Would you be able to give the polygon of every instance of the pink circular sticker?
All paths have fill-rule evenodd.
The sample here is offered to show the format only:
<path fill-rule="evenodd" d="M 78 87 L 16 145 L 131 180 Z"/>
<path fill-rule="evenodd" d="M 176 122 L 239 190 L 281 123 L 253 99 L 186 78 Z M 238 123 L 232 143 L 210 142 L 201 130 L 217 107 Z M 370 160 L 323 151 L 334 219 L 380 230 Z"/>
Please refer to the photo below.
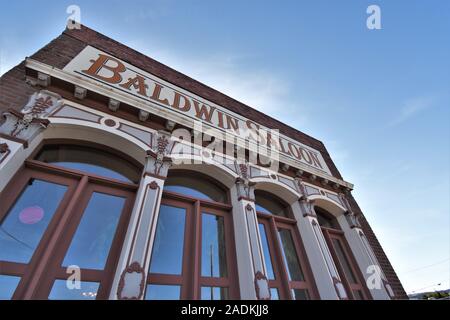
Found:
<path fill-rule="evenodd" d="M 41 207 L 37 206 L 33 206 L 25 208 L 21 211 L 19 215 L 19 219 L 22 223 L 27 224 L 33 224 L 37 223 L 42 220 L 42 219 L 44 215 L 44 211 Z"/>

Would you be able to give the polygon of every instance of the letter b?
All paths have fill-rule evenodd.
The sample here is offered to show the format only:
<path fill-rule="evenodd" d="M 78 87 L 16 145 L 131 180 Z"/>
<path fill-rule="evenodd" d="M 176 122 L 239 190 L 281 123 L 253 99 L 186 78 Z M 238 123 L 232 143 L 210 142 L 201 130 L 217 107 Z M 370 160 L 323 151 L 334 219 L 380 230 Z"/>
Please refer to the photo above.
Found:
<path fill-rule="evenodd" d="M 126 67 L 118 60 L 112 57 L 103 54 L 99 54 L 98 60 L 90 60 L 92 64 L 89 69 L 81 71 L 87 74 L 98 79 L 105 81 L 112 84 L 116 84 L 122 81 L 121 73 L 126 72 Z M 102 69 L 109 70 L 113 74 L 109 77 L 99 74 Z M 110 61 L 113 61 L 116 65 L 112 66 L 106 64 Z"/>

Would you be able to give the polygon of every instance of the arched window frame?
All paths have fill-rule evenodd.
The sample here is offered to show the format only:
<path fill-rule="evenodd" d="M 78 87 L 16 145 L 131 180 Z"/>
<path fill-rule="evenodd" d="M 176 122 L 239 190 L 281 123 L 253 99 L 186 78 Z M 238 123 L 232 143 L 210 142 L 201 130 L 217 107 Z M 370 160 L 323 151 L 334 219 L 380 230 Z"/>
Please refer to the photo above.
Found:
<path fill-rule="evenodd" d="M 180 287 L 179 299 L 192 299 L 196 300 L 202 298 L 202 288 L 228 288 L 226 299 L 239 299 L 239 285 L 232 215 L 232 207 L 230 201 L 230 190 L 209 176 L 207 175 L 184 169 L 170 169 L 167 180 L 177 175 L 203 179 L 209 183 L 212 183 L 223 190 L 226 194 L 226 202 L 219 202 L 195 197 L 177 192 L 163 190 L 161 205 L 178 208 L 185 210 L 185 218 L 182 266 L 181 274 L 156 274 L 150 272 L 151 266 L 151 261 L 146 284 L 147 285 L 146 296 L 150 296 L 151 285 L 172 285 Z M 223 217 L 225 232 L 225 243 L 227 270 L 227 277 L 208 277 L 202 276 L 202 266 L 201 262 L 202 254 L 202 218 L 204 213 L 210 214 L 219 217 Z"/>
<path fill-rule="evenodd" d="M 259 225 L 264 227 L 272 268 L 274 269 L 275 279 L 269 279 L 269 285 L 273 295 L 276 288 L 279 299 L 291 300 L 296 298 L 294 293 L 294 289 L 300 290 L 301 293 L 307 292 L 307 299 L 318 299 L 318 293 L 303 243 L 297 227 L 297 222 L 293 214 L 291 206 L 274 194 L 270 194 L 270 197 L 285 206 L 285 210 L 287 217 L 263 212 L 257 210 L 258 221 Z M 304 278 L 303 281 L 296 281 L 290 280 L 289 271 L 283 257 L 283 249 L 281 246 L 280 239 L 278 234 L 280 229 L 287 230 L 290 232 L 294 245 L 300 269 Z M 255 195 L 256 200 L 255 205 L 258 201 L 258 195 L 262 194 L 256 190 Z M 268 194 L 265 190 L 262 195 Z M 263 241 L 263 236 L 260 240 Z M 266 260 L 266 267 L 268 263 Z"/>
<path fill-rule="evenodd" d="M 336 217 L 325 209 L 317 205 L 314 208 L 323 234 L 340 276 L 349 298 L 355 300 L 367 300 L 372 298 L 366 284 L 364 277 L 358 265 L 351 249 L 345 237 L 345 234 L 340 225 Z M 333 226 L 325 226 L 321 225 L 322 218 L 324 218 Z M 350 278 L 354 278 L 353 282 Z"/>
<path fill-rule="evenodd" d="M 103 270 L 93 270 L 81 268 L 81 281 L 98 283 L 98 289 L 94 298 L 106 300 L 109 296 L 110 290 L 126 231 L 138 184 L 111 178 L 43 162 L 35 159 L 36 155 L 47 145 L 65 144 L 104 150 L 135 165 L 137 169 L 141 171 L 143 167 L 139 162 L 120 152 L 99 144 L 79 140 L 45 139 L 33 151 L 23 165 L 16 173 L 0 195 L 0 203 L 5 204 L 0 209 L 0 222 L 3 223 L 21 195 L 25 191 L 30 180 L 41 180 L 48 183 L 67 187 L 62 200 L 57 203 L 56 210 L 42 234 L 38 243 L 28 263 L 20 263 L 4 261 L 0 261 L 0 268 L 1 274 L 17 276 L 20 280 L 12 296 L 13 299 L 47 299 L 56 280 L 61 279 L 65 281 L 69 275 L 61 264 L 79 227 L 92 195 L 96 193 L 124 198 L 124 204 L 118 215 L 117 223 L 109 249 Z M 46 271 L 42 273 L 43 267 Z"/>

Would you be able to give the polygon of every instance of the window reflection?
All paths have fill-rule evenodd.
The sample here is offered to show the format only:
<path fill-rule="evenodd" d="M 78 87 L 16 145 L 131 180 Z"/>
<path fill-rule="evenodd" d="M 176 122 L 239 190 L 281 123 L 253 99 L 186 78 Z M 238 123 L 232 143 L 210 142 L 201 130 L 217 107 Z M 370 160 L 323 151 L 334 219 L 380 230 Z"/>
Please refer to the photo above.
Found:
<path fill-rule="evenodd" d="M 20 277 L 5 275 L 0 275 L 0 300 L 7 300 L 11 299 L 20 281 Z"/>
<path fill-rule="evenodd" d="M 70 245 L 63 262 L 63 266 L 73 265 L 77 265 L 82 268 L 103 270 L 106 262 L 121 214 L 125 202 L 125 198 L 102 193 L 94 192 L 84 212 L 80 223 Z"/>
<path fill-rule="evenodd" d="M 48 298 L 51 300 L 96 300 L 97 292 L 99 287 L 99 283 L 95 282 L 80 281 L 80 288 L 76 288 L 72 282 L 65 280 L 56 280 L 54 283 Z"/>
<path fill-rule="evenodd" d="M 16 202 L 9 211 L 5 218 L 0 225 L 0 260 L 21 263 L 28 263 L 31 258 L 67 189 L 66 186 L 35 179 L 31 179 L 29 183 Z"/>
<path fill-rule="evenodd" d="M 270 288 L 271 298 L 271 300 L 279 300 L 279 296 L 278 289 L 276 288 Z"/>
<path fill-rule="evenodd" d="M 127 182 L 137 183 L 140 178 L 140 170 L 134 164 L 111 153 L 106 151 L 90 147 L 71 145 L 45 145 L 36 158 L 36 160 L 57 165 L 71 169 L 78 170 Z"/>
<path fill-rule="evenodd" d="M 259 212 L 276 215 L 276 216 L 289 217 L 289 213 L 288 206 L 276 197 L 269 193 L 261 190 L 255 190 L 255 201 L 256 199 L 255 206 L 257 211 Z"/>
<path fill-rule="evenodd" d="M 294 300 L 307 300 L 311 299 L 309 297 L 308 291 L 305 289 L 292 289 L 292 293 Z"/>
<path fill-rule="evenodd" d="M 201 275 L 205 277 L 227 277 L 227 269 L 225 247 L 224 222 L 223 217 L 211 214 L 203 213 L 202 216 L 202 255 L 201 259 L 202 269 Z"/>
<path fill-rule="evenodd" d="M 227 192 L 215 183 L 211 181 L 208 177 L 199 173 L 193 173 L 183 172 L 183 174 L 169 172 L 169 175 L 164 184 L 164 190 L 182 194 L 199 199 L 224 203 L 227 202 Z"/>
<path fill-rule="evenodd" d="M 348 260 L 340 241 L 338 239 L 334 238 L 333 240 L 332 238 L 333 246 L 338 257 L 338 259 L 341 265 L 344 270 L 345 275 L 347 279 L 350 283 L 357 283 L 356 279 L 350 266 L 350 262 Z"/>
<path fill-rule="evenodd" d="M 284 262 L 287 267 L 288 271 L 289 280 L 296 281 L 304 281 L 304 277 L 302 272 L 297 254 L 291 233 L 289 230 L 280 228 L 278 233 L 279 235 L 279 239 L 281 244 L 282 254 Z"/>
<path fill-rule="evenodd" d="M 271 280 L 275 279 L 270 251 L 269 249 L 269 245 L 266 233 L 264 224 L 260 223 L 259 226 L 259 231 L 261 236 L 261 240 L 263 249 L 264 258 L 266 266 L 267 276 L 269 280 Z"/>
<path fill-rule="evenodd" d="M 152 284 L 147 286 L 146 294 L 145 296 L 145 300 L 179 300 L 180 298 L 180 286 L 176 285 L 160 285 Z"/>
<path fill-rule="evenodd" d="M 165 205 L 161 205 L 159 215 L 152 255 L 150 267 L 150 273 L 173 274 L 179 275 L 182 271 L 183 250 L 186 213 L 186 209 Z"/>
<path fill-rule="evenodd" d="M 210 287 L 205 286 L 201 287 L 201 300 L 227 300 L 228 298 L 228 288 L 224 287 Z"/>

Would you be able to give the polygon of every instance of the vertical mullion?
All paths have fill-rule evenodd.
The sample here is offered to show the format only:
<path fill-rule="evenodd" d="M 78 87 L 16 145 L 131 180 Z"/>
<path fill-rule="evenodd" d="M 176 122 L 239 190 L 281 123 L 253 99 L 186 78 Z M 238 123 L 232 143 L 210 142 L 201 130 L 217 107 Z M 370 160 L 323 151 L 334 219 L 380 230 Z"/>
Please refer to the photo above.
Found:
<path fill-rule="evenodd" d="M 193 281 L 192 290 L 190 290 L 192 295 L 192 299 L 197 300 L 200 298 L 200 279 L 201 267 L 200 269 L 201 263 L 201 215 L 200 200 L 196 200 L 194 206 L 193 218 L 195 222 L 194 225 L 194 242 L 193 240 L 194 249 L 191 253 L 193 252 Z"/>

